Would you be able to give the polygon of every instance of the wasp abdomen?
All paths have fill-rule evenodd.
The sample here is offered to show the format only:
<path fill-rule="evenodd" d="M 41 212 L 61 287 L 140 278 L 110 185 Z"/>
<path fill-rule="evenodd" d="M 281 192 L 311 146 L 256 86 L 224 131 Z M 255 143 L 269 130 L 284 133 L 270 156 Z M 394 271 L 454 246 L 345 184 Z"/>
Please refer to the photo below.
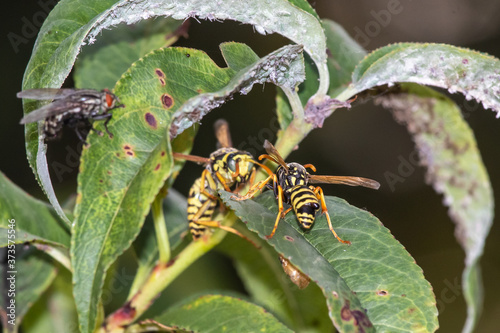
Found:
<path fill-rule="evenodd" d="M 319 202 L 315 194 L 309 187 L 305 186 L 297 186 L 290 189 L 290 203 L 292 206 L 299 222 L 304 229 L 310 229 L 315 221 L 315 216 L 316 212 L 320 207 Z"/>
<path fill-rule="evenodd" d="M 206 231 L 206 227 L 197 223 L 201 221 L 211 221 L 217 202 L 208 197 L 201 192 L 201 176 L 194 183 L 190 189 L 187 201 L 188 207 L 187 209 L 189 228 L 194 240 L 200 238 Z M 205 182 L 205 189 L 207 186 L 207 182 Z"/>

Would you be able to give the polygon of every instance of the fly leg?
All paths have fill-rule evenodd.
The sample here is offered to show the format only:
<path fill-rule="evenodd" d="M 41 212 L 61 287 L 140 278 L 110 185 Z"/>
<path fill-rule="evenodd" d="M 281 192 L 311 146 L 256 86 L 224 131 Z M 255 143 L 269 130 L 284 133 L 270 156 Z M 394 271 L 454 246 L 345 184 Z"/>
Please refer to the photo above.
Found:
<path fill-rule="evenodd" d="M 104 113 L 104 114 L 93 116 L 92 119 L 97 120 L 99 120 L 106 119 L 104 123 L 104 126 L 106 131 L 109 136 L 109 138 L 113 138 L 113 135 L 109 130 L 107 126 L 109 122 L 112 118 L 112 114 L 110 113 Z M 100 131 L 96 130 L 92 127 L 90 128 L 95 131 L 100 136 L 102 136 L 104 134 Z"/>

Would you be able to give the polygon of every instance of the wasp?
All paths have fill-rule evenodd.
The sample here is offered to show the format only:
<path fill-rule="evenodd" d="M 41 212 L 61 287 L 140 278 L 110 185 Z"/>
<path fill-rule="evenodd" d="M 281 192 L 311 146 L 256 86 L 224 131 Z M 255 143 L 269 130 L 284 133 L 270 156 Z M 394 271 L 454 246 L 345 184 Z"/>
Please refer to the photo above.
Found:
<path fill-rule="evenodd" d="M 230 227 L 222 225 L 218 221 L 214 221 L 212 217 L 215 209 L 219 200 L 217 192 L 218 188 L 220 187 L 229 192 L 237 193 L 244 185 L 248 183 L 252 184 L 255 177 L 256 165 L 269 169 L 256 161 L 250 153 L 232 147 L 232 141 L 230 135 L 228 123 L 224 120 L 220 119 L 214 125 L 215 132 L 218 143 L 220 147 L 207 158 L 173 152 L 174 158 L 187 160 L 206 165 L 200 178 L 196 179 L 189 191 L 187 202 L 188 206 L 187 210 L 189 227 L 191 233 L 194 240 L 197 240 L 207 233 L 207 228 L 219 228 L 235 234 L 255 244 L 238 231 Z"/>
<path fill-rule="evenodd" d="M 380 185 L 377 181 L 361 177 L 312 175 L 307 172 L 306 167 L 316 173 L 316 168 L 311 164 L 302 165 L 298 163 L 286 163 L 277 150 L 267 139 L 264 144 L 267 154 L 259 155 L 259 160 L 266 158 L 278 164 L 278 167 L 275 173 L 267 169 L 268 177 L 252 186 L 245 196 L 234 195 L 231 199 L 240 200 L 245 200 L 254 196 L 256 192 L 260 191 L 272 180 L 272 188 L 277 199 L 279 210 L 272 232 L 265 238 L 269 239 L 273 237 L 277 229 L 279 221 L 283 218 L 293 209 L 302 228 L 309 230 L 314 223 L 316 213 L 320 208 L 326 216 L 329 228 L 337 240 L 345 244 L 351 244 L 351 242 L 341 239 L 333 229 L 330 217 L 326 205 L 322 187 L 310 185 L 310 183 L 318 183 L 341 184 L 353 186 L 361 186 L 374 189 L 378 189 Z M 283 203 L 291 205 L 285 212 Z"/>
<path fill-rule="evenodd" d="M 33 111 L 26 115 L 21 119 L 20 124 L 26 124 L 44 120 L 43 132 L 45 140 L 51 140 L 58 137 L 63 126 L 67 125 L 74 130 L 81 141 L 85 142 L 80 131 L 83 128 L 90 126 L 90 128 L 100 135 L 104 134 L 100 131 L 95 130 L 89 120 L 101 120 L 105 119 L 104 126 L 106 131 L 111 139 L 112 135 L 107 126 L 113 115 L 109 111 L 118 107 L 125 107 L 120 102 L 117 96 L 112 93 L 107 89 L 99 91 L 88 89 L 65 89 L 43 88 L 26 90 L 17 93 L 17 98 L 22 98 L 38 100 L 53 100 L 53 102 Z"/>

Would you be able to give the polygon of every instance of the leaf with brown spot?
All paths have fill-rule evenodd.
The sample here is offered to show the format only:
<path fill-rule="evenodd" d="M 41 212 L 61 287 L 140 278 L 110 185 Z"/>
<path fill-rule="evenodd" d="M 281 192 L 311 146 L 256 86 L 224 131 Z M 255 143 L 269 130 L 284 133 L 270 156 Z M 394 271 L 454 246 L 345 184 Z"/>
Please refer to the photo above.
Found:
<path fill-rule="evenodd" d="M 105 273 L 108 268 L 130 245 L 138 235 L 152 202 L 168 177 L 179 170 L 174 166 L 168 129 L 172 121 L 172 116 L 187 100 L 199 96 L 196 89 L 200 88 L 204 91 L 218 91 L 231 83 L 236 73 L 232 68 L 219 68 L 206 53 L 193 49 L 171 47 L 153 51 L 135 63 L 121 78 L 114 90 L 126 107 L 115 113 L 108 127 L 115 135 L 112 139 L 100 137 L 92 132 L 87 139 L 89 146 L 82 154 L 81 171 L 78 178 L 78 192 L 82 196 L 75 209 L 76 222 L 73 226 L 71 256 L 74 266 L 74 293 L 80 316 L 80 322 L 92 327 Z M 159 82 L 155 69 L 160 69 L 169 76 L 165 86 Z M 174 102 L 166 111 L 160 97 L 167 94 Z M 246 45 L 231 42 L 233 52 L 250 50 Z M 193 132 L 188 130 L 179 137 L 192 144 Z M 186 143 L 176 142 L 182 150 L 186 148 Z M 234 53 L 228 52 L 226 56 L 234 58 Z M 186 51 L 190 54 L 189 58 L 185 57 Z M 97 129 L 104 124 L 96 124 Z M 103 179 L 101 183 L 95 179 Z"/>
<path fill-rule="evenodd" d="M 246 300 L 237 298 L 233 296 L 213 295 L 207 294 L 205 295 L 197 295 L 190 297 L 171 307 L 161 315 L 155 318 L 156 321 L 163 323 L 167 325 L 172 325 L 197 332 L 209 331 L 210 332 L 237 332 L 241 333 L 260 332 L 287 333 L 293 332 L 283 324 L 272 314 L 262 307 Z"/>
<path fill-rule="evenodd" d="M 407 332 L 411 331 L 434 332 L 438 327 L 436 302 L 430 285 L 425 279 L 421 270 L 410 255 L 382 224 L 378 219 L 369 212 L 349 205 L 346 201 L 338 198 L 327 196 L 326 203 L 333 225 L 339 236 L 353 243 L 349 246 L 338 242 L 329 230 L 325 215 L 317 214 L 315 222 L 310 231 L 301 230 L 293 211 L 280 221 L 274 237 L 267 241 L 266 236 L 271 232 L 278 212 L 277 202 L 271 190 L 262 194 L 254 200 L 238 201 L 231 200 L 231 193 L 221 191 L 221 197 L 226 205 L 235 211 L 236 215 L 245 222 L 248 229 L 255 232 L 278 252 L 285 257 L 320 287 L 328 305 L 330 318 L 338 331 L 378 331 Z M 407 308 L 418 308 L 411 316 L 407 315 Z M 382 297 L 376 294 L 381 290 L 386 290 L 389 295 Z M 402 294 L 407 297 L 398 297 Z"/>

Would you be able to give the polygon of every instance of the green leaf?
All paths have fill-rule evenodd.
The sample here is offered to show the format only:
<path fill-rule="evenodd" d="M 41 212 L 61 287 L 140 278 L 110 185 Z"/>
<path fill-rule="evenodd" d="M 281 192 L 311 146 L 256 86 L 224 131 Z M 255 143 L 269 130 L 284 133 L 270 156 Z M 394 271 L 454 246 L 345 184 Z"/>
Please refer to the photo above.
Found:
<path fill-rule="evenodd" d="M 213 20 L 224 20 L 229 19 L 254 25 L 259 33 L 278 33 L 301 45 L 311 56 L 317 65 L 322 79 L 320 89 L 322 94 L 326 93 L 328 86 L 328 72 L 326 67 L 325 40 L 322 28 L 316 16 L 309 14 L 313 11 L 305 0 L 293 0 L 293 3 L 285 0 L 260 0 L 251 2 L 224 0 L 219 1 L 189 0 L 178 2 L 163 0 L 150 1 L 84 0 L 64 0 L 59 2 L 49 15 L 41 28 L 29 63 L 23 79 L 23 90 L 44 87 L 60 87 L 70 72 L 82 45 L 95 42 L 102 30 L 111 28 L 123 22 L 132 24 L 144 19 L 160 16 L 183 20 L 190 17 Z M 29 162 L 42 188 L 60 216 L 67 220 L 59 204 L 51 183 L 46 158 L 46 147 L 39 136 L 42 125 L 31 123 L 25 126 L 26 148 Z M 41 107 L 43 102 L 31 101 L 23 103 L 25 114 Z"/>
<path fill-rule="evenodd" d="M 335 22 L 327 19 L 323 19 L 322 22 L 327 40 L 327 47 L 329 51 L 327 64 L 330 76 L 330 85 L 328 93 L 331 96 L 336 96 L 340 90 L 346 88 L 351 82 L 352 74 L 359 62 L 363 59 L 367 52 L 353 39 L 349 36 L 342 26 L 339 25 Z"/>
<path fill-rule="evenodd" d="M 236 269 L 248 293 L 252 296 L 252 301 L 263 306 L 296 332 L 331 332 L 334 328 L 328 316 L 328 310 L 321 290 L 313 281 L 306 289 L 300 290 L 283 271 L 278 255 L 274 249 L 263 241 L 258 242 L 261 249 L 257 249 L 250 244 L 236 237 L 226 237 L 222 243 L 217 246 L 216 250 L 222 252 L 233 260 Z M 241 227 L 240 231 L 255 241 L 255 235 Z"/>
<path fill-rule="evenodd" d="M 363 328 L 366 332 L 375 330 L 396 332 L 411 331 L 433 332 L 437 327 L 437 311 L 431 286 L 424 278 L 421 270 L 407 252 L 375 217 L 368 212 L 351 206 L 343 200 L 335 197 L 326 197 L 326 202 L 334 227 L 341 237 L 352 242 L 351 246 L 339 243 L 329 230 L 324 216 L 318 216 L 312 230 L 306 233 L 301 230 L 293 213 L 288 214 L 285 219 L 286 223 L 281 221 L 273 238 L 267 242 L 287 258 L 304 273 L 309 276 L 322 289 L 330 310 L 330 317 L 339 331 L 354 331 Z M 273 193 L 269 192 L 260 195 L 256 200 L 236 201 L 230 199 L 231 193 L 223 192 L 221 196 L 225 202 L 247 225 L 250 230 L 255 231 L 263 238 L 271 232 L 278 210 Z"/>
<path fill-rule="evenodd" d="M 449 215 L 456 225 L 456 236 L 466 253 L 465 268 L 462 279 L 464 293 L 468 306 L 468 315 L 464 332 L 471 332 L 480 314 L 482 297 L 479 261 L 484 250 L 485 241 L 493 221 L 494 200 L 490 181 L 482 160 L 472 131 L 463 118 L 460 110 L 455 103 L 445 96 L 429 88 L 413 84 L 403 84 L 400 93 L 387 95 L 376 100 L 384 106 L 391 109 L 397 121 L 405 125 L 415 141 L 420 157 L 420 161 L 427 169 L 427 182 L 431 184 L 437 192 L 443 194 L 445 205 L 449 207 Z"/>
<path fill-rule="evenodd" d="M 104 31 L 97 42 L 93 46 L 84 47 L 75 65 L 75 72 L 74 79 L 76 87 L 80 88 L 101 90 L 105 88 L 110 88 L 114 86 L 120 77 L 130 66 L 134 62 L 153 50 L 171 45 L 177 41 L 179 34 L 184 31 L 180 28 L 182 21 L 178 21 L 166 18 L 159 18 L 155 19 L 143 21 L 131 26 L 122 25 L 109 31 Z"/>
<path fill-rule="evenodd" d="M 32 197 L 14 184 L 0 171 L 0 247 L 6 246 L 13 241 L 17 244 L 28 242 L 33 242 L 61 246 L 67 249 L 69 248 L 70 236 L 66 225 L 49 205 Z M 15 238 L 8 238 L 10 228 L 11 224 L 15 233 Z"/>
<path fill-rule="evenodd" d="M 240 299 L 228 296 L 214 295 L 205 295 L 195 299 L 190 299 L 170 308 L 162 315 L 154 319 L 168 326 L 176 326 L 193 331 L 244 332 L 292 332 L 264 309 L 256 305 Z"/>
<path fill-rule="evenodd" d="M 87 332 L 92 327 L 103 278 L 108 267 L 124 250 L 128 248 L 139 232 L 153 200 L 172 170 L 169 136 L 167 129 L 172 120 L 172 116 L 185 103 L 195 98 L 202 92 L 208 93 L 221 90 L 246 72 L 236 72 L 230 68 L 219 68 L 204 52 L 185 48 L 166 48 L 154 51 L 135 63 L 122 77 L 115 88 L 115 92 L 127 107 L 115 111 L 109 129 L 115 136 L 111 138 L 91 133 L 87 139 L 89 146 L 83 149 L 78 184 L 78 197 L 75 212 L 76 219 L 72 235 L 71 257 L 74 264 L 74 292 L 83 332 Z M 249 49 L 245 44 L 234 48 L 241 54 Z"/>
<path fill-rule="evenodd" d="M 367 56 L 357 67 L 353 74 L 353 94 L 377 86 L 386 84 L 390 85 L 400 82 L 411 82 L 426 85 L 431 85 L 447 89 L 450 93 L 461 92 L 468 100 L 474 99 L 482 103 L 485 108 L 490 108 L 500 116 L 500 95 L 498 89 L 498 73 L 500 69 L 500 61 L 492 56 L 462 48 L 440 44 L 426 44 L 404 43 L 391 45 L 380 49 Z"/>
<path fill-rule="evenodd" d="M 51 259 L 41 252 L 34 249 L 20 245 L 13 248 L 4 249 L 10 255 L 14 257 L 12 267 L 10 261 L 1 266 L 0 273 L 4 280 L 5 294 L 4 302 L 2 302 L 0 312 L 5 312 L 7 314 L 14 314 L 15 322 L 15 326 L 18 327 L 26 313 L 33 304 L 51 284 L 56 275 L 56 271 Z M 7 320 L 14 319 L 8 315 Z"/>
<path fill-rule="evenodd" d="M 29 311 L 23 321 L 22 326 L 23 332 L 55 332 L 78 333 L 77 316 L 76 310 L 72 294 L 71 275 L 67 270 L 60 270 L 49 289 L 42 295 Z"/>
<path fill-rule="evenodd" d="M 172 137 L 175 137 L 185 129 L 191 127 L 194 122 L 200 122 L 203 116 L 213 109 L 220 106 L 224 101 L 230 98 L 236 92 L 243 94 L 249 93 L 255 83 L 260 83 L 271 82 L 277 85 L 293 89 L 305 79 L 304 67 L 302 53 L 302 47 L 295 45 L 287 45 L 275 51 L 260 60 L 248 46 L 242 44 L 226 43 L 221 48 L 224 58 L 228 60 L 228 65 L 233 66 L 239 71 L 235 72 L 231 66 L 227 72 L 232 76 L 231 81 L 226 83 L 219 91 L 203 93 L 187 101 L 174 115 L 174 119 L 170 131 Z"/>

